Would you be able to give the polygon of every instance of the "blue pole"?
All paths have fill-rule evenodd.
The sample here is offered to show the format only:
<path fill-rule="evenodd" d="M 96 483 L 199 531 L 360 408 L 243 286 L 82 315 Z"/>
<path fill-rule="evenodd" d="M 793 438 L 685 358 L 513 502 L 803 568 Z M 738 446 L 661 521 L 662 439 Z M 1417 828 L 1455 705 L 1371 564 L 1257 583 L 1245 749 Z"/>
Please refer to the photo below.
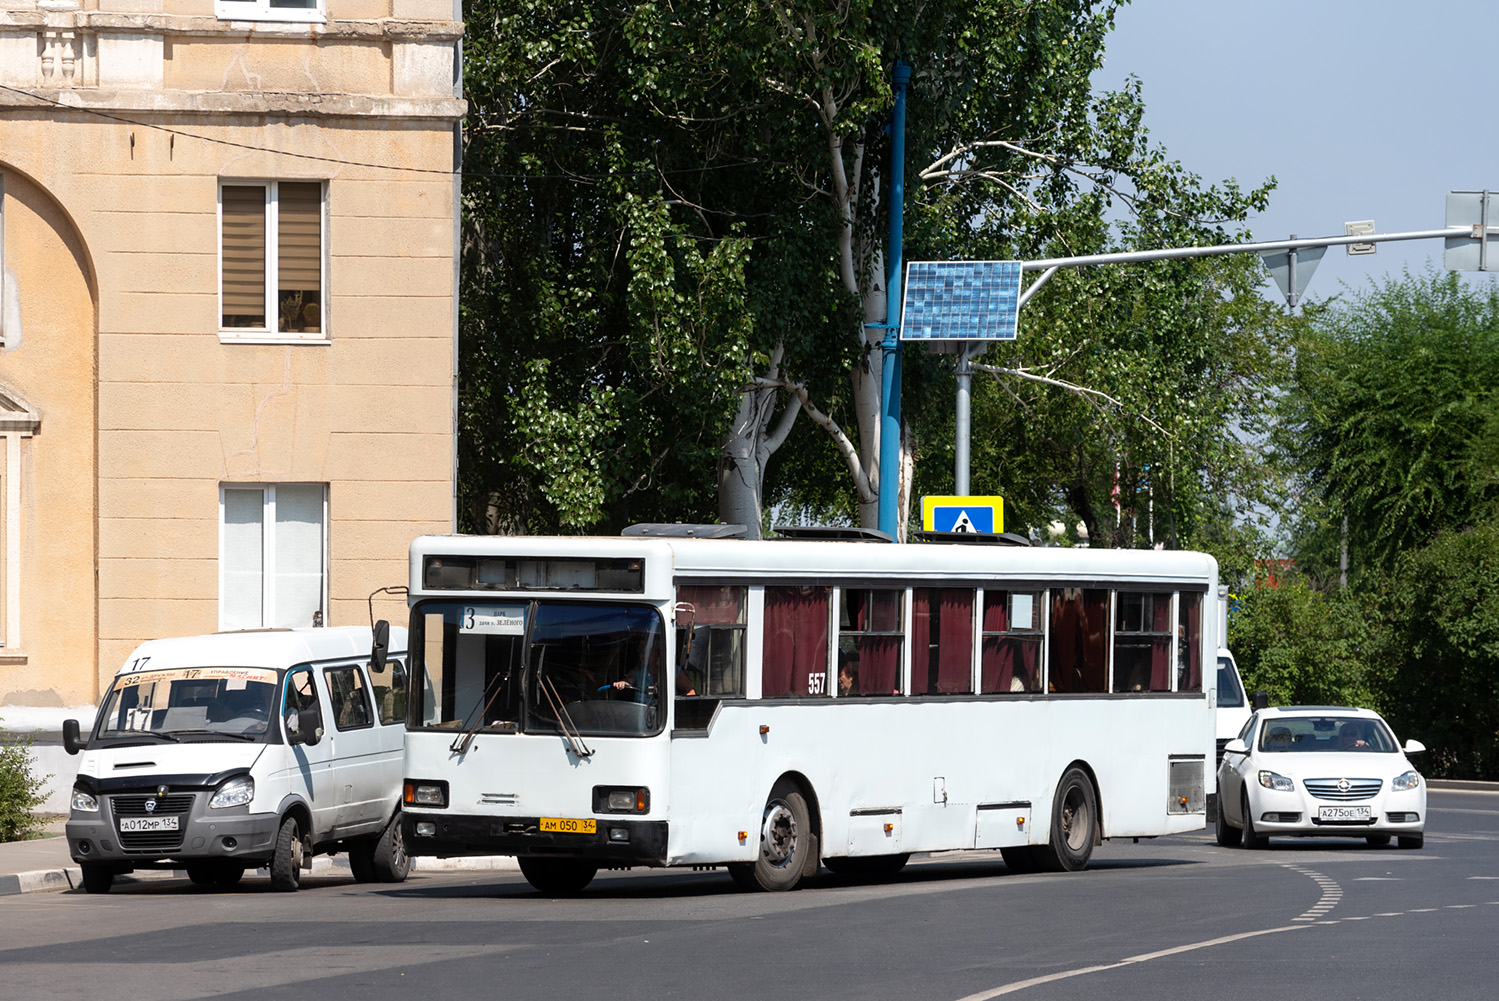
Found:
<path fill-rule="evenodd" d="M 891 131 L 892 142 L 889 194 L 889 236 L 887 250 L 887 310 L 885 334 L 883 342 L 878 508 L 878 529 L 895 538 L 897 529 L 900 440 L 900 346 L 898 331 L 901 294 L 904 166 L 905 98 L 911 67 L 897 60 L 893 70 L 894 104 Z"/>

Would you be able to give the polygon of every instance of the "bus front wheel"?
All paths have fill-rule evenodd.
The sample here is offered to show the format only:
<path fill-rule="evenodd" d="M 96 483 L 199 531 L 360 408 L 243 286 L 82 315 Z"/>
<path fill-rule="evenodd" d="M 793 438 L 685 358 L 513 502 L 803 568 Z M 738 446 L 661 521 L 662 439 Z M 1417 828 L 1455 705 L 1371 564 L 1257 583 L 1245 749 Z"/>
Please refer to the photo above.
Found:
<path fill-rule="evenodd" d="M 1098 819 L 1097 802 L 1091 781 L 1084 771 L 1072 767 L 1062 776 L 1053 803 L 1051 833 L 1049 843 L 1038 848 L 1040 868 L 1056 872 L 1083 870 L 1089 862 L 1096 835 Z"/>
<path fill-rule="evenodd" d="M 782 891 L 795 888 L 804 876 L 815 873 L 819 862 L 818 846 L 805 798 L 798 786 L 783 780 L 773 788 L 765 806 L 760 829 L 760 850 L 758 859 L 753 863 L 730 863 L 729 870 L 732 877 L 741 888 L 755 890 Z"/>

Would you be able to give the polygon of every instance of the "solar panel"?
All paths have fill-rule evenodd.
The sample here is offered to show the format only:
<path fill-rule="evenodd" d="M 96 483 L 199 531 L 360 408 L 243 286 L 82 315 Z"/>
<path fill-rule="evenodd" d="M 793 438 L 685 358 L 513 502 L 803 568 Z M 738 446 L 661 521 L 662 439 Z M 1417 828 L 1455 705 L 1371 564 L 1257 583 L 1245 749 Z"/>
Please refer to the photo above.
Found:
<path fill-rule="evenodd" d="M 902 340 L 1012 340 L 1016 338 L 1021 277 L 1021 261 L 934 262 L 910 262 L 907 266 L 900 336 Z"/>

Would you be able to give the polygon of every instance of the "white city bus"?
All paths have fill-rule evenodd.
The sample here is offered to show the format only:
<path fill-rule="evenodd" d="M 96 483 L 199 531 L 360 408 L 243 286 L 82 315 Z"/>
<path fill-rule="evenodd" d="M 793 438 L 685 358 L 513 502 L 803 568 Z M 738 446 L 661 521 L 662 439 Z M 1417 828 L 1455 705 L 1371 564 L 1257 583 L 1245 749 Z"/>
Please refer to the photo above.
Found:
<path fill-rule="evenodd" d="M 1201 553 L 913 543 L 636 537 L 613 538 L 423 537 L 410 550 L 411 677 L 403 813 L 406 845 L 413 856 L 516 855 L 526 878 L 543 893 L 576 892 L 602 868 L 724 865 L 744 888 L 788 889 L 819 868 L 870 875 L 893 872 L 914 852 L 998 848 L 1010 869 L 1080 870 L 1101 838 L 1147 837 L 1202 829 L 1214 778 L 1213 654 L 1222 642 L 1206 603 L 1217 585 L 1215 560 Z"/>

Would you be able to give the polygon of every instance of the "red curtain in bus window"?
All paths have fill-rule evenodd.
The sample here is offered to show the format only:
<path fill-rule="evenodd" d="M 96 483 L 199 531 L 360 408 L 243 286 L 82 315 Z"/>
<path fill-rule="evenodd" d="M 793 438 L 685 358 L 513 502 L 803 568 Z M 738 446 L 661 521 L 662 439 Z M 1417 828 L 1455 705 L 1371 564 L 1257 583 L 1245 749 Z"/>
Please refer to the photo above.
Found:
<path fill-rule="evenodd" d="M 1150 630 L 1154 635 L 1151 642 L 1151 655 L 1150 692 L 1170 691 L 1170 596 L 1163 594 L 1152 595 Z"/>
<path fill-rule="evenodd" d="M 900 694 L 900 642 L 898 637 L 888 636 L 863 636 L 856 641 L 858 695 L 885 695 Z"/>
<path fill-rule="evenodd" d="M 678 613 L 678 625 L 685 625 L 690 616 L 692 624 L 729 625 L 741 623 L 741 598 L 745 589 L 734 586 L 696 586 L 684 585 L 677 588 L 677 603 L 693 606 L 690 612 L 684 609 Z"/>
<path fill-rule="evenodd" d="M 1050 689 L 1056 692 L 1104 692 L 1107 675 L 1107 616 L 1109 591 L 1100 589 L 1059 588 L 1054 590 L 1051 626 L 1051 652 Z"/>
<path fill-rule="evenodd" d="M 938 647 L 938 664 L 937 691 L 943 693 L 965 693 L 971 691 L 972 685 L 971 679 L 973 647 L 972 625 L 974 592 L 960 589 L 945 589 L 939 592 L 939 621 L 941 629 Z"/>
<path fill-rule="evenodd" d="M 817 587 L 769 588 L 765 590 L 764 645 L 762 663 L 762 696 L 766 698 L 811 695 L 824 696 L 829 694 L 829 680 L 827 676 L 827 647 L 829 623 L 828 589 Z"/>
<path fill-rule="evenodd" d="M 912 667 L 911 694 L 916 695 L 936 694 L 939 690 L 939 660 L 941 651 L 942 625 L 939 612 L 933 629 L 933 599 L 942 592 L 932 589 L 914 589 L 913 594 L 912 639 Z"/>
<path fill-rule="evenodd" d="M 1180 597 L 1181 611 L 1181 627 L 1185 633 L 1178 641 L 1178 691 L 1200 691 L 1202 687 L 1201 638 L 1201 620 L 1203 595 L 1199 593 L 1182 593 Z"/>
<path fill-rule="evenodd" d="M 1006 632 L 1009 628 L 1008 593 L 989 589 L 984 596 L 982 630 L 984 634 L 981 651 L 980 693 L 1009 692 L 1014 674 L 1014 647 L 1003 637 L 986 634 Z"/>

